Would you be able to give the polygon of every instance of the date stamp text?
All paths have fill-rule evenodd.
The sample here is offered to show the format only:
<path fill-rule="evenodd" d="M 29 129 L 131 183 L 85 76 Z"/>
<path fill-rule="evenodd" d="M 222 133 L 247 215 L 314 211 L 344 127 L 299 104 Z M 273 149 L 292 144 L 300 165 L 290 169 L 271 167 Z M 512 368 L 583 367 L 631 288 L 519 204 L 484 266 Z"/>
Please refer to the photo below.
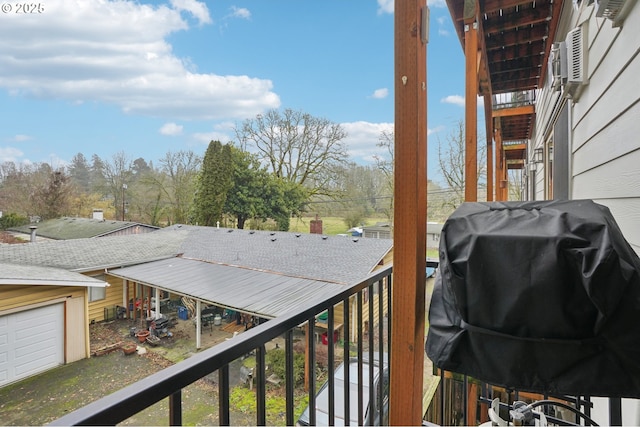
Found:
<path fill-rule="evenodd" d="M 0 3 L 0 11 L 4 14 L 40 14 L 44 13 L 45 9 L 44 3 L 32 3 L 10 2 L 6 2 L 4 3 Z"/>

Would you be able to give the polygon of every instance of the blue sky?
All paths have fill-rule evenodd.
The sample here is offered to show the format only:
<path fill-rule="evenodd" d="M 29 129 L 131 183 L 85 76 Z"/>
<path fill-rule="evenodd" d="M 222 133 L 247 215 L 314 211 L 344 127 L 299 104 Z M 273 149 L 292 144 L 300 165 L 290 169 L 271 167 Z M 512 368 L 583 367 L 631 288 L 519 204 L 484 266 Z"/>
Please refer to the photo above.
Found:
<path fill-rule="evenodd" d="M 190 150 L 203 155 L 209 140 L 233 141 L 233 127 L 272 108 L 300 110 L 342 125 L 348 133 L 347 142 L 353 162 L 371 165 L 374 154 L 385 154 L 376 146 L 381 130 L 394 130 L 393 0 L 166 0 L 162 1 L 42 0 L 43 13 L 15 13 L 18 2 L 6 2 L 15 10 L 0 14 L 0 162 L 47 162 L 57 167 L 68 163 L 79 151 L 89 159 L 94 153 L 106 160 L 123 151 L 131 160 L 141 157 L 156 164 L 168 151 Z M 430 2 L 430 38 L 428 46 L 428 79 L 429 176 L 437 170 L 437 140 L 444 141 L 464 114 L 464 56 L 444 0 Z"/>

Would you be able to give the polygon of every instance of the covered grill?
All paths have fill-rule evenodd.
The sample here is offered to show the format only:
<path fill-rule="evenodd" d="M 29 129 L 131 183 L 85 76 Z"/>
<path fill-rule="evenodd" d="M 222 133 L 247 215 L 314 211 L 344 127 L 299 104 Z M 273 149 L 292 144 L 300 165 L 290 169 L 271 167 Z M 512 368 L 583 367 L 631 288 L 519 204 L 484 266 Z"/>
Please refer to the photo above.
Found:
<path fill-rule="evenodd" d="M 425 347 L 428 356 L 438 368 L 461 373 L 492 384 L 530 392 L 640 398 L 640 260 L 623 236 L 608 208 L 588 200 L 561 201 L 464 203 L 444 224 L 440 244 L 440 264 L 429 312 L 430 327 Z"/>

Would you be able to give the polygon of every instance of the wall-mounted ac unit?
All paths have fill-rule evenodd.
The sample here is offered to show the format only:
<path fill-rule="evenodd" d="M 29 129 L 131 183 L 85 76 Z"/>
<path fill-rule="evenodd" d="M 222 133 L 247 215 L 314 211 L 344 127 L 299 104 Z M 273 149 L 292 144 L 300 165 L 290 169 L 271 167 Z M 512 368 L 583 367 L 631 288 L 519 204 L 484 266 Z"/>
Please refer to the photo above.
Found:
<path fill-rule="evenodd" d="M 586 51 L 586 36 L 584 26 L 581 25 L 568 32 L 565 42 L 566 43 L 567 63 L 567 80 L 564 88 L 565 96 L 576 99 L 582 85 L 587 84 Z"/>
<path fill-rule="evenodd" d="M 613 21 L 613 26 L 615 27 L 620 25 L 626 14 L 628 8 L 624 8 L 627 3 L 633 3 L 635 0 L 597 0 L 596 3 L 596 17 L 603 17 L 612 21 Z"/>
<path fill-rule="evenodd" d="M 562 86 L 566 83 L 567 79 L 566 42 L 557 42 L 552 45 L 550 54 L 548 67 L 551 79 L 551 86 L 553 90 L 557 91 L 561 90 Z"/>

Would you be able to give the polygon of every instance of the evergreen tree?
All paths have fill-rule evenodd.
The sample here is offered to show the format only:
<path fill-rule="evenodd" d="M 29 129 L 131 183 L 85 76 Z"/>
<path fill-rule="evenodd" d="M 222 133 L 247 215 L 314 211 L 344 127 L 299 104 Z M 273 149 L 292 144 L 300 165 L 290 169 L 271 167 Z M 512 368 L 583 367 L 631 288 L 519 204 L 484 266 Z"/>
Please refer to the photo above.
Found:
<path fill-rule="evenodd" d="M 217 222 L 222 220 L 223 209 L 226 202 L 227 194 L 233 185 L 233 166 L 231 148 L 229 144 L 224 145 L 219 141 L 211 141 L 205 153 L 200 173 L 198 179 L 196 194 L 194 202 L 194 219 L 199 225 L 212 226 Z"/>

